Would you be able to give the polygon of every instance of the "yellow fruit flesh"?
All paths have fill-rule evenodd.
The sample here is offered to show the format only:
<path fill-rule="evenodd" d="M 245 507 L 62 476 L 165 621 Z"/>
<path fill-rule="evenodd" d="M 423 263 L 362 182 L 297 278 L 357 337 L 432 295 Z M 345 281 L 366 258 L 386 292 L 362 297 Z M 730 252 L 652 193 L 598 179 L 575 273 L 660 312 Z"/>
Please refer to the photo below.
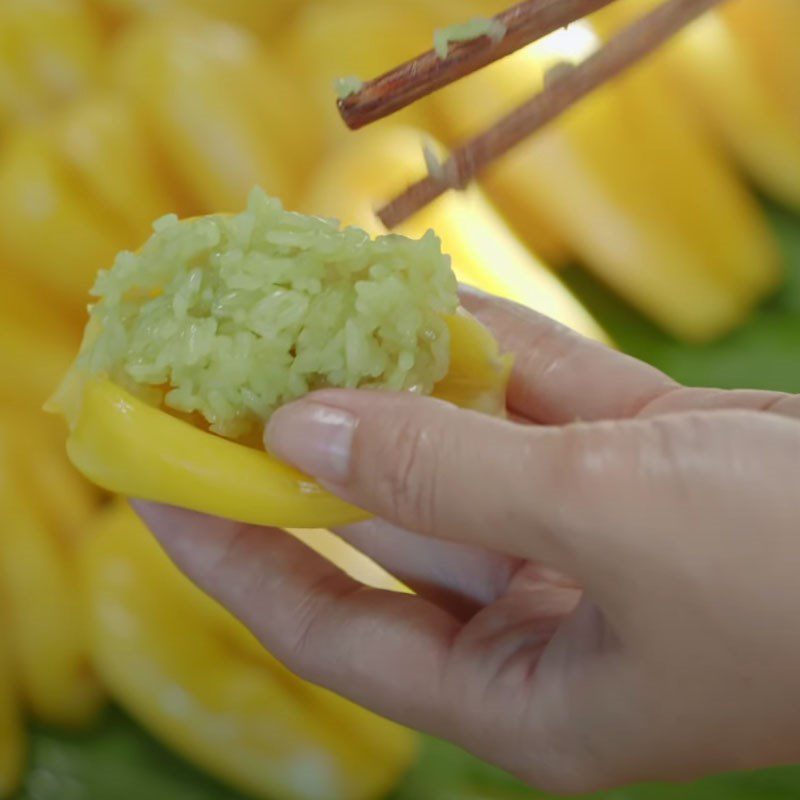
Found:
<path fill-rule="evenodd" d="M 114 222 L 97 204 L 92 204 L 80 187 L 71 182 L 45 138 L 36 132 L 23 130 L 6 142 L 0 157 L 0 251 L 10 272 L 16 272 L 24 280 L 36 283 L 78 307 L 82 307 L 97 270 L 111 264 L 115 254 L 130 238 L 123 226 Z"/>
<path fill-rule="evenodd" d="M 686 251 L 684 258 L 687 262 L 693 254 L 698 269 L 705 268 L 723 283 L 731 293 L 739 293 L 744 309 L 777 286 L 779 275 L 777 250 L 766 224 L 755 202 L 738 177 L 693 121 L 654 65 L 645 64 L 618 85 L 630 109 L 629 130 L 645 146 L 650 163 L 658 166 L 652 175 L 653 184 L 661 191 L 661 202 L 653 214 L 654 224 L 662 224 L 658 216 L 666 209 L 671 212 L 674 236 Z M 668 178 L 672 172 L 686 179 L 681 181 Z M 686 191 L 693 179 L 696 191 Z"/>
<path fill-rule="evenodd" d="M 0 263 L 0 372 L 9 378 L 0 384 L 0 405 L 25 409 L 39 409 L 69 364 L 80 341 L 80 317 L 65 312 L 65 308 L 34 285 L 30 285 L 4 263 Z"/>
<path fill-rule="evenodd" d="M 788 117 L 797 121 L 800 114 L 800 92 L 797 85 L 797 77 L 800 73 L 800 49 L 796 46 L 800 32 L 800 6 L 793 0 L 732 0 L 720 7 L 720 14 L 754 64 L 765 88 L 778 103 L 782 105 Z"/>
<path fill-rule="evenodd" d="M 543 215 L 587 264 L 628 300 L 676 336 L 691 341 L 706 341 L 734 327 L 778 280 L 777 252 L 757 205 L 686 118 L 677 102 L 662 90 L 647 69 L 640 69 L 581 103 L 559 121 L 520 145 L 493 168 L 488 178 L 496 196 L 505 198 L 504 204 L 525 208 L 528 216 Z M 580 24 L 534 48 L 530 47 L 441 94 L 442 112 L 457 125 L 460 137 L 483 127 L 488 120 L 516 105 L 525 90 L 532 94 L 543 79 L 544 71 L 562 59 L 569 61 L 577 46 L 572 39 L 584 28 Z"/>
<path fill-rule="evenodd" d="M 6 145 L 0 157 L 0 243 L 7 266 L 8 281 L 15 277 L 53 293 L 60 305 L 67 301 L 74 307 L 83 307 L 96 270 L 110 266 L 117 251 L 137 246 L 150 234 L 152 221 L 175 208 L 179 204 L 168 182 L 160 175 L 148 147 L 142 127 L 127 102 L 108 95 L 96 95 L 55 116 L 51 124 L 42 131 L 19 131 Z M 36 309 L 24 322 L 26 327 L 39 326 L 43 314 L 41 296 Z M 54 317 L 64 316 L 60 307 Z M 41 235 L 42 225 L 49 233 Z"/>
<path fill-rule="evenodd" d="M 5 407 L 2 434 L 4 467 L 0 471 L 0 498 L 3 533 L 0 537 L 0 687 L 0 797 L 14 797 L 24 771 L 27 741 L 22 704 L 27 699 L 29 708 L 46 721 L 76 727 L 92 719 L 101 701 L 101 691 L 88 669 L 88 654 L 75 651 L 86 645 L 81 621 L 76 613 L 78 584 L 71 581 L 74 575 L 73 550 L 98 505 L 96 494 L 64 458 L 63 439 L 44 415 Z M 16 578 L 7 584 L 6 571 L 13 570 Z M 37 664 L 39 658 L 50 660 L 50 667 Z M 53 597 L 39 597 L 36 592 L 53 593 Z M 31 532 L 34 541 L 22 540 Z M 67 619 L 65 633 L 60 632 Z"/>
<path fill-rule="evenodd" d="M 66 550 L 68 556 L 79 546 L 85 537 L 100 503 L 102 494 L 79 474 L 67 459 L 63 444 L 63 431 L 59 421 L 41 411 L 6 409 L 5 423 L 1 428 L 10 444 L 13 471 L 20 484 L 24 486 L 26 498 L 31 498 L 57 543 Z"/>
<path fill-rule="evenodd" d="M 0 404 L 28 409 L 40 407 L 72 359 L 76 347 L 80 342 L 78 315 L 73 318 L 64 311 L 64 307 L 25 280 L 3 262 L 0 266 L 0 371 L 9 378 L 0 384 Z"/>
<path fill-rule="evenodd" d="M 53 340 L 72 343 L 80 340 L 81 331 L 85 324 L 85 309 L 58 302 L 58 298 L 49 289 L 29 280 L 14 270 L 7 260 L 0 256 L 0 325 L 11 328 L 17 327 L 37 332 Z"/>
<path fill-rule="evenodd" d="M 145 404 L 105 379 L 90 379 L 81 390 L 78 413 L 67 443 L 68 454 L 75 467 L 91 481 L 107 490 L 131 496 L 190 508 L 210 514 L 256 524 L 298 527 L 315 527 L 340 525 L 361 520 L 364 515 L 326 493 L 300 473 L 285 466 L 264 452 L 217 437 Z"/>
<path fill-rule="evenodd" d="M 99 35 L 82 3 L 75 0 L 4 0 L 0 5 L 0 130 L 13 123 L 42 119 L 52 110 L 77 98 L 96 81 L 100 71 L 101 48 Z"/>
<path fill-rule="evenodd" d="M 8 650 L 7 620 L 4 614 L 0 614 L 0 620 L 3 624 L 3 633 L 0 639 L 0 797 L 5 798 L 14 796 L 21 780 L 26 756 L 26 733 L 24 728 L 15 679 Z"/>
<path fill-rule="evenodd" d="M 34 287 L 30 287 L 4 264 L 0 269 L 0 371 L 9 378 L 0 383 L 0 404 L 26 409 L 40 408 L 69 363 L 80 340 L 77 319 L 70 321 L 60 305 Z"/>
<path fill-rule="evenodd" d="M 303 0 L 90 0 L 105 23 L 113 25 L 129 24 L 142 14 L 159 13 L 165 10 L 193 10 L 217 19 L 244 27 L 262 36 L 274 35 L 281 24 Z"/>
<path fill-rule="evenodd" d="M 89 596 L 93 655 L 104 679 L 118 699 L 153 731 L 187 757 L 237 788 L 259 797 L 292 800 L 367 800 L 385 795 L 416 756 L 416 739 L 411 733 L 298 680 L 268 655 L 242 626 L 182 577 L 127 508 L 119 506 L 104 517 L 83 553 L 83 572 Z"/>
<path fill-rule="evenodd" d="M 87 378 L 73 371 L 48 407 L 66 417 L 71 427 L 66 449 L 74 466 L 91 481 L 104 489 L 130 496 L 167 503 L 249 523 L 294 528 L 329 528 L 361 520 L 367 515 L 321 489 L 315 482 L 261 450 L 218 437 L 142 402 L 102 377 Z M 437 387 L 448 399 L 468 408 L 502 414 L 510 365 L 508 360 L 501 357 L 493 338 L 475 333 L 480 324 L 467 317 L 450 319 L 453 359 L 449 374 Z"/>
<path fill-rule="evenodd" d="M 177 202 L 164 178 L 160 175 L 147 141 L 146 131 L 131 107 L 123 98 L 106 93 L 89 98 L 55 120 L 49 131 L 52 149 L 82 195 L 103 208 L 125 232 L 125 246 L 137 246 L 151 234 L 152 221 L 175 210 Z"/>
<path fill-rule="evenodd" d="M 0 580 L 6 600 L 12 655 L 27 704 L 34 714 L 44 722 L 72 727 L 84 724 L 96 714 L 102 702 L 102 693 L 89 666 L 85 647 L 86 635 L 80 606 L 77 579 L 72 570 L 66 548 L 49 529 L 34 497 L 19 478 L 5 438 L 0 478 Z"/>
<path fill-rule="evenodd" d="M 263 186 L 267 191 L 290 202 L 295 192 L 295 171 L 309 151 L 305 138 L 314 126 L 303 124 L 303 107 L 293 102 L 292 86 L 280 69 L 244 31 L 191 15 L 178 14 L 149 17 L 128 30 L 116 47 L 112 67 L 117 85 L 140 111 L 157 147 L 192 203 L 191 213 L 222 212 L 241 208 L 254 184 Z"/>
<path fill-rule="evenodd" d="M 683 48 L 682 60 L 686 73 L 685 87 L 695 97 L 696 107 L 711 123 L 733 152 L 765 191 L 796 208 L 800 208 L 800 92 L 796 78 L 799 69 L 797 41 L 800 35 L 800 9 L 796 3 L 774 0 L 738 0 L 723 9 L 719 16 L 705 18 L 676 45 L 675 52 Z"/>
<path fill-rule="evenodd" d="M 289 533 L 339 568 L 351 577 L 370 587 L 392 591 L 410 591 L 381 567 L 362 553 L 334 534 L 329 531 L 321 529 L 312 530 L 288 529 Z"/>
<path fill-rule="evenodd" d="M 653 58 L 668 80 L 677 86 L 697 118 L 708 126 L 765 192 L 795 207 L 800 207 L 800 97 L 796 77 L 800 69 L 797 40 L 800 35 L 800 8 L 794 0 L 730 0 L 717 11 L 706 14 Z M 607 34 L 654 6 L 657 0 L 618 0 L 593 18 L 601 31 Z"/>
<path fill-rule="evenodd" d="M 4 375 L 14 377 L 3 381 L 0 387 L 0 404 L 19 407 L 27 409 L 40 407 L 67 368 L 74 353 L 74 347 L 67 342 L 57 342 L 38 331 L 32 331 L 0 324 L 0 369 Z"/>

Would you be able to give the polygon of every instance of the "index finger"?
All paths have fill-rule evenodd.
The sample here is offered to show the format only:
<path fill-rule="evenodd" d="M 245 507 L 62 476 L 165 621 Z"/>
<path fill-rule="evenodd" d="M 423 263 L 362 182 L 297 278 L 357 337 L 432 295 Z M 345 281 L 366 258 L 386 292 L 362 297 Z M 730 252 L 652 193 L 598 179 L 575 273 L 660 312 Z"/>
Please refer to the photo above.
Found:
<path fill-rule="evenodd" d="M 599 578 L 619 587 L 620 571 L 628 568 L 631 547 L 617 523 L 626 510 L 622 501 L 630 491 L 631 479 L 625 458 L 632 448 L 616 424 L 555 427 L 523 426 L 458 408 L 442 401 L 401 393 L 349 390 L 324 390 L 277 410 L 265 433 L 270 452 L 308 474 L 338 496 L 399 527 L 428 537 L 486 549 L 509 557 L 537 561 L 572 576 L 588 588 Z M 597 530 L 598 507 L 611 507 L 607 530 Z"/>
<path fill-rule="evenodd" d="M 573 422 L 631 418 L 638 415 L 647 405 L 679 387 L 673 380 L 653 367 L 578 334 L 558 323 L 524 306 L 483 293 L 470 287 L 461 287 L 461 301 L 464 307 L 493 332 L 504 351 L 514 354 L 516 361 L 509 388 L 508 403 L 510 411 L 539 423 L 549 425 Z"/>

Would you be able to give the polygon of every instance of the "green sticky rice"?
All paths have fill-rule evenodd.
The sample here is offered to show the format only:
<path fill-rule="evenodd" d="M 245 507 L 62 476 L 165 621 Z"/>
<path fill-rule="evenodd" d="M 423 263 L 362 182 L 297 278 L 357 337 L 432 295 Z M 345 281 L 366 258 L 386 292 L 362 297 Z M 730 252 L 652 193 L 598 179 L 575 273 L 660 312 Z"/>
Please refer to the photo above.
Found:
<path fill-rule="evenodd" d="M 508 32 L 505 24 L 498 20 L 481 17 L 477 17 L 467 22 L 453 25 L 449 27 L 435 31 L 434 40 L 434 48 L 436 53 L 441 60 L 447 59 L 451 43 L 458 42 L 471 41 L 486 36 L 496 43 L 502 40 Z"/>
<path fill-rule="evenodd" d="M 179 221 L 173 214 L 156 222 L 153 234 L 139 252 L 121 252 L 110 270 L 101 272 L 91 293 L 98 299 L 90 310 L 94 335 L 87 338 L 78 365 L 91 374 L 103 374 L 147 401 L 186 415 L 202 414 L 212 432 L 231 438 L 244 437 L 263 424 L 278 407 L 313 390 L 327 387 L 378 388 L 428 393 L 449 369 L 450 339 L 445 316 L 457 309 L 457 284 L 439 239 L 430 231 L 420 241 L 392 234 L 371 239 L 367 233 L 354 227 L 342 229 L 336 221 L 290 213 L 260 190 L 253 190 L 245 212 Z"/>
<path fill-rule="evenodd" d="M 334 89 L 339 99 L 344 100 L 360 91 L 364 87 L 364 82 L 356 76 L 347 76 L 334 79 Z"/>

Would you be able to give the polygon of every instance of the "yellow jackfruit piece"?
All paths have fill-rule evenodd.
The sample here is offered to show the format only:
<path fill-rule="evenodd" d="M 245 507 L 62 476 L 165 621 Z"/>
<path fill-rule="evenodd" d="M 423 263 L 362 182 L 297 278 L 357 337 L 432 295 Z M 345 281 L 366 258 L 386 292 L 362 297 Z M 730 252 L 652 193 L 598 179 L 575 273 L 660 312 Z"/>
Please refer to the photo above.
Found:
<path fill-rule="evenodd" d="M 528 219 L 543 218 L 568 244 L 581 260 L 619 293 L 668 332 L 688 341 L 705 341 L 721 335 L 743 321 L 754 305 L 776 286 L 779 278 L 778 251 L 760 208 L 726 162 L 687 115 L 681 103 L 657 79 L 647 64 L 590 96 L 544 130 L 529 138 L 487 170 L 483 185 L 522 233 Z M 581 59 L 598 44 L 592 32 L 584 23 L 577 23 L 443 91 L 438 98 L 441 115 L 455 139 L 463 138 L 486 126 L 540 90 L 549 69 Z"/>
<path fill-rule="evenodd" d="M 7 434 L 3 439 L 2 461 L 0 467 L 0 577 L 7 608 L 8 627 L 14 663 L 26 704 L 39 719 L 50 724 L 72 727 L 84 724 L 96 714 L 103 701 L 103 694 L 89 664 L 84 620 L 82 615 L 77 576 L 66 547 L 49 528 L 34 495 L 19 477 Z"/>
<path fill-rule="evenodd" d="M 188 13 L 148 15 L 124 32 L 112 56 L 112 69 L 117 86 L 138 108 L 165 166 L 190 202 L 189 213 L 232 211 L 241 207 L 253 186 L 258 185 L 290 202 L 297 189 L 297 176 L 310 150 L 308 142 L 313 137 L 313 125 L 304 120 L 305 99 L 294 88 L 293 79 L 274 62 L 256 39 L 238 28 Z"/>
<path fill-rule="evenodd" d="M 100 34 L 85 6 L 80 0 L 4 0 L 0 4 L 0 130 L 15 122 L 41 119 L 51 111 L 74 100 L 97 82 L 101 72 L 101 43 Z"/>
<path fill-rule="evenodd" d="M 416 737 L 412 733 L 298 679 L 271 657 L 242 625 L 188 582 L 175 568 L 126 505 L 118 505 L 104 515 L 83 553 L 83 571 L 89 595 L 92 649 L 98 668 L 117 700 L 166 743 L 213 774 L 253 796 L 291 800 L 368 800 L 385 796 L 416 756 Z"/>

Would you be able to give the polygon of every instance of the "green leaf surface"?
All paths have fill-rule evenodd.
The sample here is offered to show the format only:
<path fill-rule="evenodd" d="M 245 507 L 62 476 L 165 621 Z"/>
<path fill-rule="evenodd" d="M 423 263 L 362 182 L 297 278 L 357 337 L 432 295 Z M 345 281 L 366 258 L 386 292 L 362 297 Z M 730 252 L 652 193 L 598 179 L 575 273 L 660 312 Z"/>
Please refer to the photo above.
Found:
<path fill-rule="evenodd" d="M 108 710 L 99 723 L 86 733 L 74 734 L 38 728 L 31 732 L 31 748 L 29 769 L 19 800 L 244 800 L 243 796 L 221 786 L 165 748 L 118 709 L 113 708 Z"/>
<path fill-rule="evenodd" d="M 118 709 L 111 709 L 92 731 L 78 735 L 39 729 L 32 730 L 31 762 L 20 800 L 249 800 L 242 795 L 225 788 L 165 749 Z M 544 800 L 547 796 L 526 788 L 501 771 L 484 764 L 451 745 L 426 738 L 420 760 L 389 800 Z M 800 766 L 744 775 L 719 777 L 684 786 L 647 786 L 613 791 L 593 796 L 592 800 L 796 800 L 800 795 Z"/>
<path fill-rule="evenodd" d="M 687 384 L 759 388 L 800 392 L 800 219 L 772 207 L 768 210 L 780 239 L 789 269 L 785 286 L 738 331 L 722 341 L 704 347 L 688 347 L 675 342 L 633 311 L 585 272 L 569 269 L 564 278 L 602 321 L 625 351 L 652 363 Z M 246 800 L 243 796 L 222 786 L 165 749 L 121 711 L 112 708 L 92 731 L 77 736 L 37 728 L 32 731 L 31 765 L 19 800 Z M 546 796 L 527 789 L 505 774 L 482 763 L 450 745 L 427 738 L 420 760 L 389 800 L 540 800 Z M 719 777 L 684 786 L 652 786 L 618 790 L 597 795 L 593 800 L 795 800 L 800 797 L 800 766 L 744 775 Z"/>

